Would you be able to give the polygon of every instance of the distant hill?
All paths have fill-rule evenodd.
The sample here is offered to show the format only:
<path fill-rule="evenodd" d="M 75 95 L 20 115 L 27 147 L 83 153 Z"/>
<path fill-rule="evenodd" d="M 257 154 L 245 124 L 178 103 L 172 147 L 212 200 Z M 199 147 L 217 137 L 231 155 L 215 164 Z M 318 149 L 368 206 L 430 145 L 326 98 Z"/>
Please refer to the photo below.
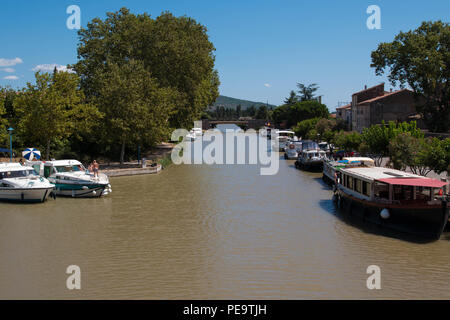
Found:
<path fill-rule="evenodd" d="M 258 108 L 263 105 L 267 104 L 263 102 L 257 102 L 229 97 L 220 95 L 212 106 L 210 106 L 210 109 L 213 110 L 219 106 L 224 106 L 225 108 L 229 108 L 236 109 L 237 105 L 241 105 L 242 110 L 244 110 L 252 106 L 252 105 L 256 108 Z M 269 109 L 271 107 L 275 108 L 277 106 L 268 104 Z"/>

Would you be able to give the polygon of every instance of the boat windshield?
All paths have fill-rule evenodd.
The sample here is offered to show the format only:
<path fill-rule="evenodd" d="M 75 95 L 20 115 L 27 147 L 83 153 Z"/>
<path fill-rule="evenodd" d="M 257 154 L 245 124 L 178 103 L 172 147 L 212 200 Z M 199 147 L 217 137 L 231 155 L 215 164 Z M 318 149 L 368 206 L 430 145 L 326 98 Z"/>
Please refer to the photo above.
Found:
<path fill-rule="evenodd" d="M 314 149 L 318 149 L 318 146 L 316 142 L 312 141 L 304 141 L 302 144 L 302 148 L 303 150 Z"/>
<path fill-rule="evenodd" d="M 85 171 L 82 165 L 68 165 L 66 166 L 55 166 L 55 168 L 58 173 L 73 172 Z"/>
<path fill-rule="evenodd" d="M 17 178 L 32 176 L 36 176 L 36 174 L 34 170 L 28 169 L 30 170 L 24 170 L 5 172 L 0 172 L 0 179 Z"/>

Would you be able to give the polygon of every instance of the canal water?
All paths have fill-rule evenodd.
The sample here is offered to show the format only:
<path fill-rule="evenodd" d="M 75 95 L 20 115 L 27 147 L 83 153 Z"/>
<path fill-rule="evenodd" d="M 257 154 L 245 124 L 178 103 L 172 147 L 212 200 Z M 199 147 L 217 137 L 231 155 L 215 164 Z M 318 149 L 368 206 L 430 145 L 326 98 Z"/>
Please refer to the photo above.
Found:
<path fill-rule="evenodd" d="M 87 299 L 362 299 L 399 298 L 450 299 L 450 233 L 445 233 L 439 241 L 423 242 L 407 239 L 347 220 L 335 208 L 331 200 L 332 192 L 321 180 L 321 174 L 296 170 L 293 161 L 285 161 L 280 153 L 280 171 L 274 176 L 261 176 L 258 165 L 173 165 L 159 174 L 112 178 L 113 194 L 99 199 L 80 199 L 60 198 L 36 205 L 0 204 L 0 298 Z M 77 264 L 81 270 L 81 290 L 68 290 L 66 286 L 66 267 Z M 381 268 L 381 290 L 367 290 L 367 268 L 372 264 Z"/>

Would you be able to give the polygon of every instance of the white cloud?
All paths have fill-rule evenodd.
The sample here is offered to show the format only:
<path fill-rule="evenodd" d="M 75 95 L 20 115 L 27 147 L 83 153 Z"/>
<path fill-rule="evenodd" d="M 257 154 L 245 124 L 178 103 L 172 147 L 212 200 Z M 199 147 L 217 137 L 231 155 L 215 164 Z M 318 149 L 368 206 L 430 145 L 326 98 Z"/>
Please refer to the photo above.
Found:
<path fill-rule="evenodd" d="M 20 58 L 17 57 L 13 59 L 8 59 L 0 58 L 0 67 L 7 67 L 14 66 L 18 64 L 23 63 L 23 60 Z"/>
<path fill-rule="evenodd" d="M 265 87 L 270 88 L 271 86 L 269 83 L 265 83 L 264 85 Z"/>
<path fill-rule="evenodd" d="M 15 71 L 15 69 L 13 68 L 4 68 L 2 69 L 1 70 L 8 73 L 14 73 Z"/>
<path fill-rule="evenodd" d="M 71 69 L 67 68 L 67 66 L 57 64 L 53 63 L 55 64 L 44 64 L 38 65 L 31 70 L 34 71 L 38 71 L 49 72 L 53 72 L 53 71 L 55 68 L 56 67 L 58 71 L 61 71 L 73 73 L 74 71 Z"/>
<path fill-rule="evenodd" d="M 3 79 L 8 80 L 18 80 L 19 78 L 18 76 L 12 75 L 11 76 L 7 76 L 3 77 Z"/>

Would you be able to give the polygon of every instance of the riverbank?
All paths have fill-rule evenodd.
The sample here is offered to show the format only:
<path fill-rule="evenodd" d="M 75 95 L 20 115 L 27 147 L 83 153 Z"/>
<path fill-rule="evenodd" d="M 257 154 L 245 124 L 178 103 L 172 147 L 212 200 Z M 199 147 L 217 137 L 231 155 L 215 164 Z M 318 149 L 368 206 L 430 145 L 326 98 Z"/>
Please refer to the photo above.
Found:
<path fill-rule="evenodd" d="M 172 164 L 171 157 L 171 152 L 174 146 L 169 143 L 161 143 L 153 148 L 152 150 L 145 154 L 141 161 L 132 161 L 121 164 L 117 162 L 104 164 L 100 164 L 100 170 L 110 177 L 127 176 L 147 174 L 156 174 Z"/>

